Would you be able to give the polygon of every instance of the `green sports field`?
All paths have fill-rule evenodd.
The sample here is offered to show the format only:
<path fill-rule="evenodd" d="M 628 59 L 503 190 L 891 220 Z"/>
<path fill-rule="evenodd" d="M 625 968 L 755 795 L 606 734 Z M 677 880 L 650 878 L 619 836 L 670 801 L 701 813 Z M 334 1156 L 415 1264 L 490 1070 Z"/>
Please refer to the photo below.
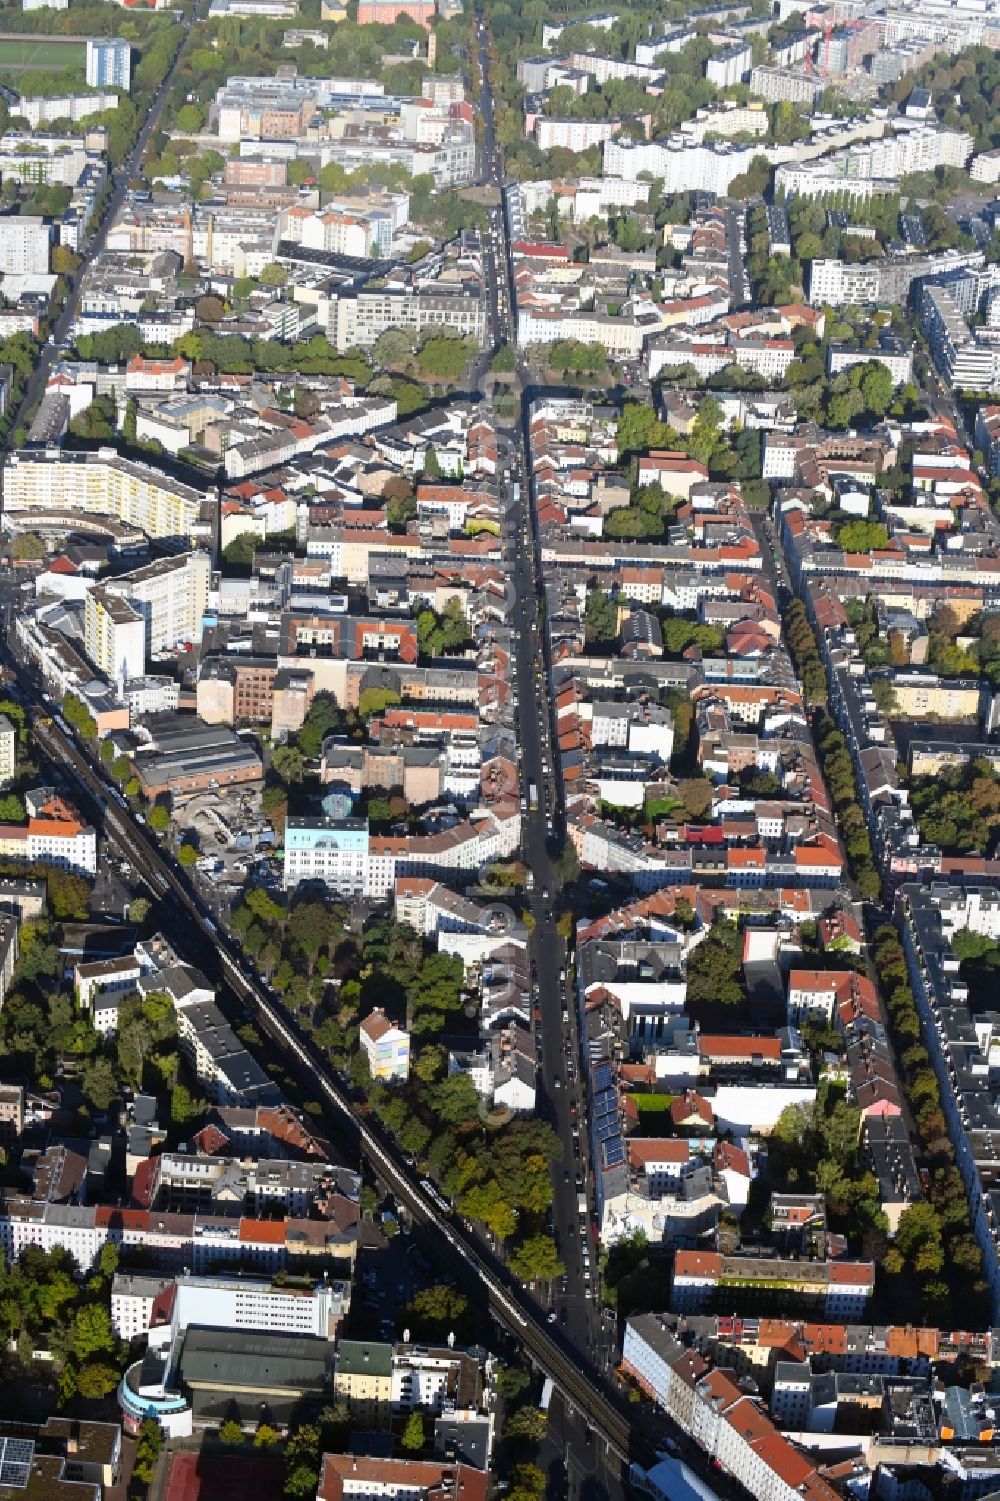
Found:
<path fill-rule="evenodd" d="M 71 68 L 83 68 L 85 62 L 86 42 L 76 39 L 58 39 L 8 34 L 0 34 L 0 72 L 39 69 L 55 71 Z"/>

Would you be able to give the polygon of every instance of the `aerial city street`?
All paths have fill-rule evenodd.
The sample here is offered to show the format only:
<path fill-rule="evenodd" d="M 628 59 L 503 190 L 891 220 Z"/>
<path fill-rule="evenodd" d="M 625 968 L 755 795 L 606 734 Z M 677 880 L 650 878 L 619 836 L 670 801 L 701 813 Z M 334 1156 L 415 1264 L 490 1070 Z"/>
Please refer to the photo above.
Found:
<path fill-rule="evenodd" d="M 0 1501 L 626 1501 L 981 1501 L 1000 1486 L 1000 535 L 1000 0 L 767 0 L 558 9 L 543 0 L 22 0 L 0 22 Z"/>

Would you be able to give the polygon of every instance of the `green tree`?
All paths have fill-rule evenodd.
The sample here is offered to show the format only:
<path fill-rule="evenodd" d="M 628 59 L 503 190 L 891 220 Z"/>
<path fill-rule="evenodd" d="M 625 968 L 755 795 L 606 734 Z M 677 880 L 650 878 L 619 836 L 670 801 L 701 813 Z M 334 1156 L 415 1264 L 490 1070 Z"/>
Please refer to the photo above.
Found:
<path fill-rule="evenodd" d="M 412 1411 L 408 1418 L 400 1441 L 402 1449 L 408 1453 L 413 1454 L 419 1453 L 424 1448 L 425 1440 L 423 1417 L 419 1411 Z"/>
<path fill-rule="evenodd" d="M 413 339 L 408 331 L 391 327 L 378 336 L 373 347 L 373 355 L 377 366 L 383 370 L 386 366 L 404 364 L 413 353 Z"/>
<path fill-rule="evenodd" d="M 519 1397 L 530 1385 L 531 1379 L 529 1374 L 521 1365 L 501 1366 L 497 1378 L 497 1387 L 502 1396 L 510 1400 Z"/>
<path fill-rule="evenodd" d="M 836 534 L 837 545 L 847 553 L 864 553 L 876 550 L 884 550 L 888 544 L 888 533 L 884 524 L 857 519 L 846 522 L 839 527 Z"/>
<path fill-rule="evenodd" d="M 35 533 L 28 532 L 20 534 L 14 538 L 11 544 L 11 554 L 17 561 L 40 561 L 46 556 L 46 545 L 42 537 Z"/>
<path fill-rule="evenodd" d="M 430 1097 L 432 1107 L 439 1121 L 445 1125 L 461 1125 L 477 1118 L 479 1110 L 479 1099 L 472 1081 L 466 1073 L 460 1073 L 446 1077 L 434 1087 Z"/>
<path fill-rule="evenodd" d="M 855 367 L 855 371 L 860 370 L 859 381 L 859 390 L 864 403 L 865 410 L 879 417 L 883 415 L 892 401 L 894 390 L 893 378 L 889 370 L 877 361 L 873 361 L 861 367 Z"/>
<path fill-rule="evenodd" d="M 407 1319 L 416 1328 L 419 1338 L 443 1339 L 467 1317 L 469 1306 L 468 1298 L 448 1284 L 434 1284 L 416 1291 L 407 1307 Z"/>
<path fill-rule="evenodd" d="M 260 272 L 258 278 L 260 285 L 270 288 L 280 288 L 286 285 L 288 278 L 288 273 L 284 268 L 276 263 L 272 262 L 265 265 Z"/>
<path fill-rule="evenodd" d="M 510 1478 L 510 1487 L 508 1491 L 508 1501 L 535 1501 L 541 1501 L 546 1492 L 546 1484 L 545 1475 L 539 1467 L 533 1464 L 518 1464 L 513 1467 Z"/>
<path fill-rule="evenodd" d="M 432 337 L 425 340 L 417 354 L 416 361 L 421 374 L 434 380 L 451 384 L 458 381 L 462 377 L 473 349 L 468 340 L 444 337 Z"/>
<path fill-rule="evenodd" d="M 687 1000 L 689 1005 L 712 1005 L 737 1006 L 745 1003 L 746 993 L 742 962 L 742 941 L 736 925 L 725 920 L 716 920 L 707 935 L 690 953 L 687 966 Z"/>
<path fill-rule="evenodd" d="M 154 832 L 163 833 L 170 827 L 170 815 L 167 806 L 161 803 L 156 803 L 149 811 L 147 818 L 147 824 Z"/>
<path fill-rule="evenodd" d="M 174 1124 L 181 1127 L 188 1125 L 199 1117 L 201 1113 L 201 1106 L 195 1102 L 187 1087 L 178 1083 L 170 1093 L 170 1107 L 171 1119 Z"/>
<path fill-rule="evenodd" d="M 400 701 L 400 696 L 395 690 L 375 687 L 370 687 L 362 690 L 359 696 L 358 714 L 361 718 L 367 720 L 383 713 L 387 708 L 397 706 Z"/>
<path fill-rule="evenodd" d="M 128 920 L 140 928 L 148 921 L 152 909 L 152 905 L 149 899 L 144 897 L 136 897 L 129 903 L 127 911 Z"/>
<path fill-rule="evenodd" d="M 237 1421 L 229 1419 L 220 1424 L 218 1436 L 221 1443 L 228 1446 L 241 1446 L 244 1441 L 244 1432 L 241 1424 Z"/>
<path fill-rule="evenodd" d="M 177 857 L 181 866 L 185 868 L 191 868 L 196 865 L 200 857 L 197 848 L 191 844 L 183 841 L 178 848 Z"/>
<path fill-rule="evenodd" d="M 98 1260 L 98 1273 L 109 1282 L 119 1268 L 120 1255 L 117 1245 L 109 1240 L 102 1248 Z"/>
<path fill-rule="evenodd" d="M 85 1362 L 95 1355 L 114 1354 L 117 1342 L 112 1328 L 109 1310 L 102 1304 L 85 1304 L 76 1311 L 71 1341 L 72 1350 L 78 1361 Z"/>
<path fill-rule="evenodd" d="M 163 1444 L 163 1437 L 158 1424 L 154 1419 L 145 1419 L 140 1428 L 137 1441 L 133 1472 L 134 1477 L 142 1484 L 148 1484 L 152 1481 L 158 1456 Z"/>
<path fill-rule="evenodd" d="M 83 1077 L 83 1093 L 92 1106 L 99 1111 L 106 1111 L 117 1096 L 117 1085 L 114 1070 L 110 1061 L 103 1057 L 96 1057 L 86 1067 Z"/>
<path fill-rule="evenodd" d="M 510 1270 L 524 1282 L 542 1281 L 548 1283 L 563 1275 L 565 1268 L 564 1263 L 560 1260 L 552 1237 L 544 1234 L 531 1235 L 513 1251 L 509 1259 Z"/>
<path fill-rule="evenodd" d="M 588 643 L 607 644 L 614 642 L 618 636 L 617 619 L 617 610 L 611 599 L 599 587 L 592 587 L 587 593 L 585 609 L 585 632 Z"/>
<path fill-rule="evenodd" d="M 77 1389 L 82 1397 L 96 1399 L 105 1397 L 117 1387 L 120 1375 L 119 1370 L 105 1362 L 88 1362 L 81 1367 L 77 1373 Z"/>
<path fill-rule="evenodd" d="M 304 760 L 301 750 L 293 746 L 284 745 L 275 749 L 272 758 L 272 768 L 277 776 L 287 785 L 293 782 L 302 782 L 305 766 Z"/>
<path fill-rule="evenodd" d="M 424 455 L 422 465 L 422 475 L 425 481 L 438 481 L 442 475 L 442 468 L 433 445 L 429 445 Z"/>
<path fill-rule="evenodd" d="M 205 120 L 205 113 L 202 107 L 195 103 L 187 103 L 178 110 L 175 119 L 176 128 L 182 132 L 196 134 L 201 130 Z"/>
<path fill-rule="evenodd" d="M 321 754 L 323 739 L 341 727 L 343 717 L 334 695 L 327 691 L 321 691 L 314 698 L 302 727 L 297 738 L 298 747 L 302 755 L 310 759 L 316 759 Z"/>
<path fill-rule="evenodd" d="M 658 539 L 664 534 L 662 520 L 650 514 L 640 506 L 625 506 L 610 510 L 604 521 L 604 535 L 610 538 L 619 540 L 640 539 Z"/>
<path fill-rule="evenodd" d="M 14 793 L 0 795 L 0 822 L 17 824 L 24 823 L 27 816 L 24 802 L 20 796 Z"/>
<path fill-rule="evenodd" d="M 9 699 L 0 699 L 0 712 L 9 720 L 16 730 L 19 744 L 23 744 L 26 740 L 27 730 L 27 717 L 24 708 L 18 703 Z"/>
<path fill-rule="evenodd" d="M 515 1410 L 508 1419 L 504 1427 L 504 1437 L 510 1441 L 534 1444 L 540 1443 L 545 1439 L 548 1428 L 548 1415 L 543 1409 L 529 1405 L 525 1405 Z"/>
<path fill-rule="evenodd" d="M 908 1206 L 901 1216 L 893 1246 L 918 1274 L 940 1272 L 944 1264 L 944 1251 L 942 1243 L 940 1219 L 934 1206 L 926 1201 L 919 1201 Z"/>
<path fill-rule="evenodd" d="M 710 813 L 714 799 L 714 790 L 711 783 L 703 776 L 682 779 L 678 785 L 678 794 L 686 812 L 692 819 L 701 819 Z"/>

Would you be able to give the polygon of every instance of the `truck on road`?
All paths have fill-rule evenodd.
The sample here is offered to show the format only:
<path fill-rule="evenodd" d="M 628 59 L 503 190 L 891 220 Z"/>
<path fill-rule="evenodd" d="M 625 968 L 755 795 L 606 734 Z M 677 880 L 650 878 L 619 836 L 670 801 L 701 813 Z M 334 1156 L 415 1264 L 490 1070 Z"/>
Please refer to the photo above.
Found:
<path fill-rule="evenodd" d="M 537 785 L 533 780 L 529 784 L 528 802 L 530 811 L 537 811 L 538 805 L 538 792 Z"/>

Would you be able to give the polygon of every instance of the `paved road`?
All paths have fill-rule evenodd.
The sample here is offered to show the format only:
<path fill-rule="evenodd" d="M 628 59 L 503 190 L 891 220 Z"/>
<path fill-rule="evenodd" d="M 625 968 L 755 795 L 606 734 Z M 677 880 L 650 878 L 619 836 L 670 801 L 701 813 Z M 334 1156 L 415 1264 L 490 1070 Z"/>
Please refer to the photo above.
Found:
<path fill-rule="evenodd" d="M 612 1339 L 597 1302 L 596 1247 L 591 1240 L 591 1200 L 588 1190 L 587 1142 L 575 1005 L 567 977 L 567 948 L 556 928 L 554 901 L 556 880 L 551 857 L 561 822 L 551 737 L 552 717 L 544 634 L 538 623 L 538 603 L 543 597 L 540 555 L 529 494 L 527 454 L 527 402 L 512 433 L 511 500 L 505 517 L 504 554 L 513 591 L 518 712 L 523 801 L 523 856 L 534 882 L 529 901 L 535 927 L 530 947 L 541 1015 L 535 1031 L 540 1040 L 539 1112 L 551 1122 L 563 1146 L 563 1161 L 554 1168 L 552 1226 L 566 1274 L 551 1293 L 551 1309 L 558 1326 L 581 1351 L 581 1359 L 606 1364 Z M 550 1435 L 543 1455 L 552 1494 L 576 1498 L 612 1497 L 622 1494 L 622 1467 L 595 1442 L 588 1424 L 556 1398 L 550 1412 Z M 513 264 L 503 207 L 493 210 L 485 267 L 495 344 L 516 344 L 513 297 Z M 483 124 L 482 168 L 484 177 L 503 189 L 503 167 L 495 136 L 493 100 L 487 72 L 487 35 L 479 14 L 480 107 Z M 582 1216 L 578 1205 L 582 1193 L 589 1204 Z"/>
<path fill-rule="evenodd" d="M 752 528 L 761 553 L 763 577 L 782 614 L 794 595 L 794 590 L 784 557 L 780 541 L 770 516 L 762 512 L 754 511 L 750 516 Z"/>
<path fill-rule="evenodd" d="M 103 249 L 108 231 L 124 203 L 130 179 L 138 172 L 148 141 L 156 128 L 179 61 L 188 44 L 186 40 L 179 49 L 172 65 L 151 104 L 149 112 L 131 154 L 118 168 L 111 179 L 112 190 L 100 222 L 90 236 L 79 267 L 71 279 L 70 290 L 27 384 L 24 398 L 12 426 L 25 425 L 28 416 L 44 393 L 51 369 L 61 356 L 79 307 L 84 273 Z M 203 19 L 207 10 L 208 0 L 197 0 L 192 21 Z"/>

